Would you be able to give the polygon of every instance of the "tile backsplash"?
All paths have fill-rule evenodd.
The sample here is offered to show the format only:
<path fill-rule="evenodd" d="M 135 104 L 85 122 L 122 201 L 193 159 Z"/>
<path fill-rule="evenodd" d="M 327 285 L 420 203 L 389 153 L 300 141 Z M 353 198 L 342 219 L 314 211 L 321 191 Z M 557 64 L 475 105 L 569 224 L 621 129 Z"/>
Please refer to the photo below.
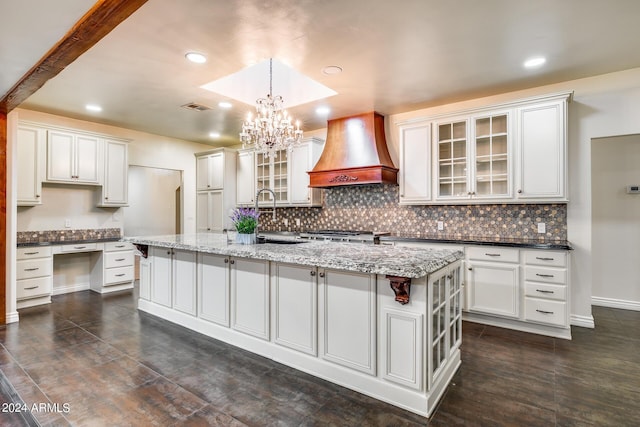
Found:
<path fill-rule="evenodd" d="M 324 203 L 322 208 L 278 208 L 276 221 L 272 222 L 271 215 L 265 214 L 260 218 L 261 230 L 279 230 L 300 231 L 322 229 L 362 230 L 384 232 L 407 237 L 436 237 L 448 238 L 479 237 L 497 239 L 516 238 L 547 242 L 567 241 L 567 219 L 566 204 L 499 204 L 404 206 L 399 205 L 399 187 L 392 185 L 369 185 L 340 187 L 324 190 Z M 546 231 L 543 235 L 537 232 L 537 223 L 545 223 Z M 444 222 L 444 230 L 437 231 L 437 221 Z M 300 226 L 296 226 L 296 219 L 300 220 Z M 284 219 L 288 221 L 288 226 L 284 226 Z"/>

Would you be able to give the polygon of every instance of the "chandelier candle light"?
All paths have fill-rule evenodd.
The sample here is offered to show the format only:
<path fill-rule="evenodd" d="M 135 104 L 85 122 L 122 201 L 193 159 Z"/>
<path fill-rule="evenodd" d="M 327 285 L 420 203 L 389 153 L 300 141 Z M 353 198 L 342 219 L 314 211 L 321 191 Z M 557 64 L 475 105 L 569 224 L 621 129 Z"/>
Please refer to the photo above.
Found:
<path fill-rule="evenodd" d="M 259 98 L 256 102 L 256 118 L 249 113 L 247 119 L 243 123 L 240 139 L 244 147 L 254 147 L 256 151 L 263 153 L 267 158 L 277 157 L 278 151 L 285 150 L 289 154 L 294 146 L 300 142 L 303 132 L 300 128 L 299 121 L 296 121 L 296 128 L 292 124 L 292 119 L 286 111 L 282 110 L 283 100 L 282 96 L 273 96 L 272 92 L 273 70 L 273 61 L 271 57 L 269 75 L 269 93 L 266 98 Z"/>

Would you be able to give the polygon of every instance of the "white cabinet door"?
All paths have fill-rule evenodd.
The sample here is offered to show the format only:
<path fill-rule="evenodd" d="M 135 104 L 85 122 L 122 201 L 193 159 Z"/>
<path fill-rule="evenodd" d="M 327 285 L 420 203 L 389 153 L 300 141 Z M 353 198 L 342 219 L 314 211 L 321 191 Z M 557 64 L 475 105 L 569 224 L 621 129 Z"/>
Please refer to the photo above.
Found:
<path fill-rule="evenodd" d="M 128 203 L 128 148 L 127 143 L 117 141 L 105 140 L 105 160 L 103 184 L 101 205 L 106 206 L 126 206 Z"/>
<path fill-rule="evenodd" d="M 565 130 L 566 100 L 553 102 L 518 108 L 518 169 L 517 199 L 566 200 L 566 139 Z"/>
<path fill-rule="evenodd" d="M 140 257 L 139 270 L 139 297 L 145 300 L 150 300 L 151 294 L 151 285 L 152 281 L 151 272 L 151 258 L 146 258 Z"/>
<path fill-rule="evenodd" d="M 291 174 L 290 185 L 290 202 L 293 204 L 303 205 L 311 203 L 311 190 L 308 186 L 310 181 L 307 173 L 310 169 L 309 167 L 311 151 L 311 146 L 307 143 L 294 148 L 288 157 L 289 169 Z"/>
<path fill-rule="evenodd" d="M 196 252 L 180 250 L 172 250 L 173 257 L 172 264 L 173 300 L 173 308 L 179 311 L 195 316 L 196 314 Z"/>
<path fill-rule="evenodd" d="M 237 164 L 237 198 L 236 203 L 239 205 L 252 205 L 256 202 L 254 198 L 256 193 L 255 186 L 255 153 L 252 151 L 242 151 L 238 153 Z"/>
<path fill-rule="evenodd" d="M 209 156 L 196 157 L 196 191 L 202 191 L 210 189 L 209 176 Z"/>
<path fill-rule="evenodd" d="M 68 132 L 56 131 L 49 131 L 47 142 L 47 181 L 87 184 L 98 184 L 99 180 L 98 174 L 99 170 L 98 164 L 99 160 L 99 141 L 96 137 Z"/>
<path fill-rule="evenodd" d="M 203 232 L 210 231 L 209 222 L 209 192 L 198 192 L 196 196 L 196 228 L 197 232 Z"/>
<path fill-rule="evenodd" d="M 321 354 L 323 359 L 372 375 L 376 375 L 376 282 L 375 275 L 332 270 L 321 270 L 319 274 L 320 278 L 320 293 L 319 304 L 320 320 Z"/>
<path fill-rule="evenodd" d="M 467 268 L 469 303 L 469 311 L 485 313 L 517 318 L 519 314 L 519 264 L 499 263 L 469 262 Z"/>
<path fill-rule="evenodd" d="M 401 127 L 400 132 L 400 168 L 399 172 L 400 190 L 400 204 L 413 204 L 431 200 L 431 127 L 430 123 L 422 123 Z"/>
<path fill-rule="evenodd" d="M 41 167 L 44 163 L 46 129 L 23 125 L 19 125 L 17 135 L 17 160 L 18 166 L 17 195 L 17 202 L 18 206 L 31 206 L 41 204 L 41 198 L 42 180 Z"/>
<path fill-rule="evenodd" d="M 223 190 L 218 190 L 209 192 L 208 211 L 209 209 L 208 218 L 208 228 L 213 231 L 222 231 L 224 227 L 225 215 L 224 209 Z"/>
<path fill-rule="evenodd" d="M 155 247 L 150 247 L 149 251 L 152 256 L 151 260 L 152 282 L 150 297 L 152 302 L 168 307 L 172 307 L 172 260 L 171 249 Z"/>
<path fill-rule="evenodd" d="M 269 305 L 270 301 L 269 282 L 269 262 L 265 261 L 239 258 L 230 260 L 231 268 L 231 284 L 232 328 L 236 330 L 262 339 L 269 340 Z"/>
<path fill-rule="evenodd" d="M 317 275 L 316 268 L 287 264 L 273 263 L 272 268 L 272 304 L 273 310 L 272 317 L 273 331 L 273 339 L 277 344 L 316 356 L 317 352 Z"/>
<path fill-rule="evenodd" d="M 197 280 L 198 292 L 198 316 L 203 319 L 228 327 L 230 319 L 229 311 L 230 297 L 230 281 L 229 258 L 225 256 L 203 253 L 198 253 L 198 276 Z"/>
<path fill-rule="evenodd" d="M 224 187 L 225 161 L 224 156 L 225 154 L 221 152 L 221 153 L 212 154 L 209 158 L 209 184 L 211 189 L 221 189 Z"/>

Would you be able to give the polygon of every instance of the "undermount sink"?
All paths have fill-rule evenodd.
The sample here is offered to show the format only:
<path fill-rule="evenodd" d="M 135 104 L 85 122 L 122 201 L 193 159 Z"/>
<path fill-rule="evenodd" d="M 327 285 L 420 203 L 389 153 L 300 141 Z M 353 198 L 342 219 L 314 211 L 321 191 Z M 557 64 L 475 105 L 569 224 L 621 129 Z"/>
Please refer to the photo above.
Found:
<path fill-rule="evenodd" d="M 307 242 L 305 240 L 295 239 L 297 240 L 291 239 L 280 239 L 261 236 L 258 236 L 257 239 L 256 243 L 259 244 L 263 244 L 267 243 L 272 244 L 281 244 L 285 245 L 305 243 Z"/>

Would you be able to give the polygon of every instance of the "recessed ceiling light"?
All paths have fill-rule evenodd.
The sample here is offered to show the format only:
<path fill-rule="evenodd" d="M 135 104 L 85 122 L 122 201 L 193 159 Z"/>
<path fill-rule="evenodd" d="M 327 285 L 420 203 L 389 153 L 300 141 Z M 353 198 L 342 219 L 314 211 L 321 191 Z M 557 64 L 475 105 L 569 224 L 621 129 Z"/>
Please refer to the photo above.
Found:
<path fill-rule="evenodd" d="M 189 61 L 200 64 L 205 63 L 207 60 L 206 56 L 203 54 L 195 52 L 188 52 L 185 56 Z"/>
<path fill-rule="evenodd" d="M 325 106 L 321 106 L 321 107 L 316 108 L 315 113 L 322 116 L 327 116 L 330 112 L 330 108 Z"/>
<path fill-rule="evenodd" d="M 327 66 L 322 69 L 322 73 L 326 75 L 333 75 L 340 74 L 343 70 L 341 67 L 333 65 L 329 65 L 331 66 Z"/>
<path fill-rule="evenodd" d="M 210 138 L 216 139 L 220 137 L 222 135 L 218 132 L 210 132 L 209 135 Z"/>
<path fill-rule="evenodd" d="M 523 64 L 525 68 L 534 68 L 542 66 L 546 62 L 546 58 L 542 57 L 534 57 L 527 60 Z"/>
<path fill-rule="evenodd" d="M 219 102 L 218 105 L 221 109 L 222 108 L 228 109 L 232 107 L 232 104 L 229 102 Z"/>
<path fill-rule="evenodd" d="M 88 104 L 85 106 L 86 110 L 94 112 L 100 112 L 102 111 L 102 107 L 98 105 L 92 104 Z"/>

